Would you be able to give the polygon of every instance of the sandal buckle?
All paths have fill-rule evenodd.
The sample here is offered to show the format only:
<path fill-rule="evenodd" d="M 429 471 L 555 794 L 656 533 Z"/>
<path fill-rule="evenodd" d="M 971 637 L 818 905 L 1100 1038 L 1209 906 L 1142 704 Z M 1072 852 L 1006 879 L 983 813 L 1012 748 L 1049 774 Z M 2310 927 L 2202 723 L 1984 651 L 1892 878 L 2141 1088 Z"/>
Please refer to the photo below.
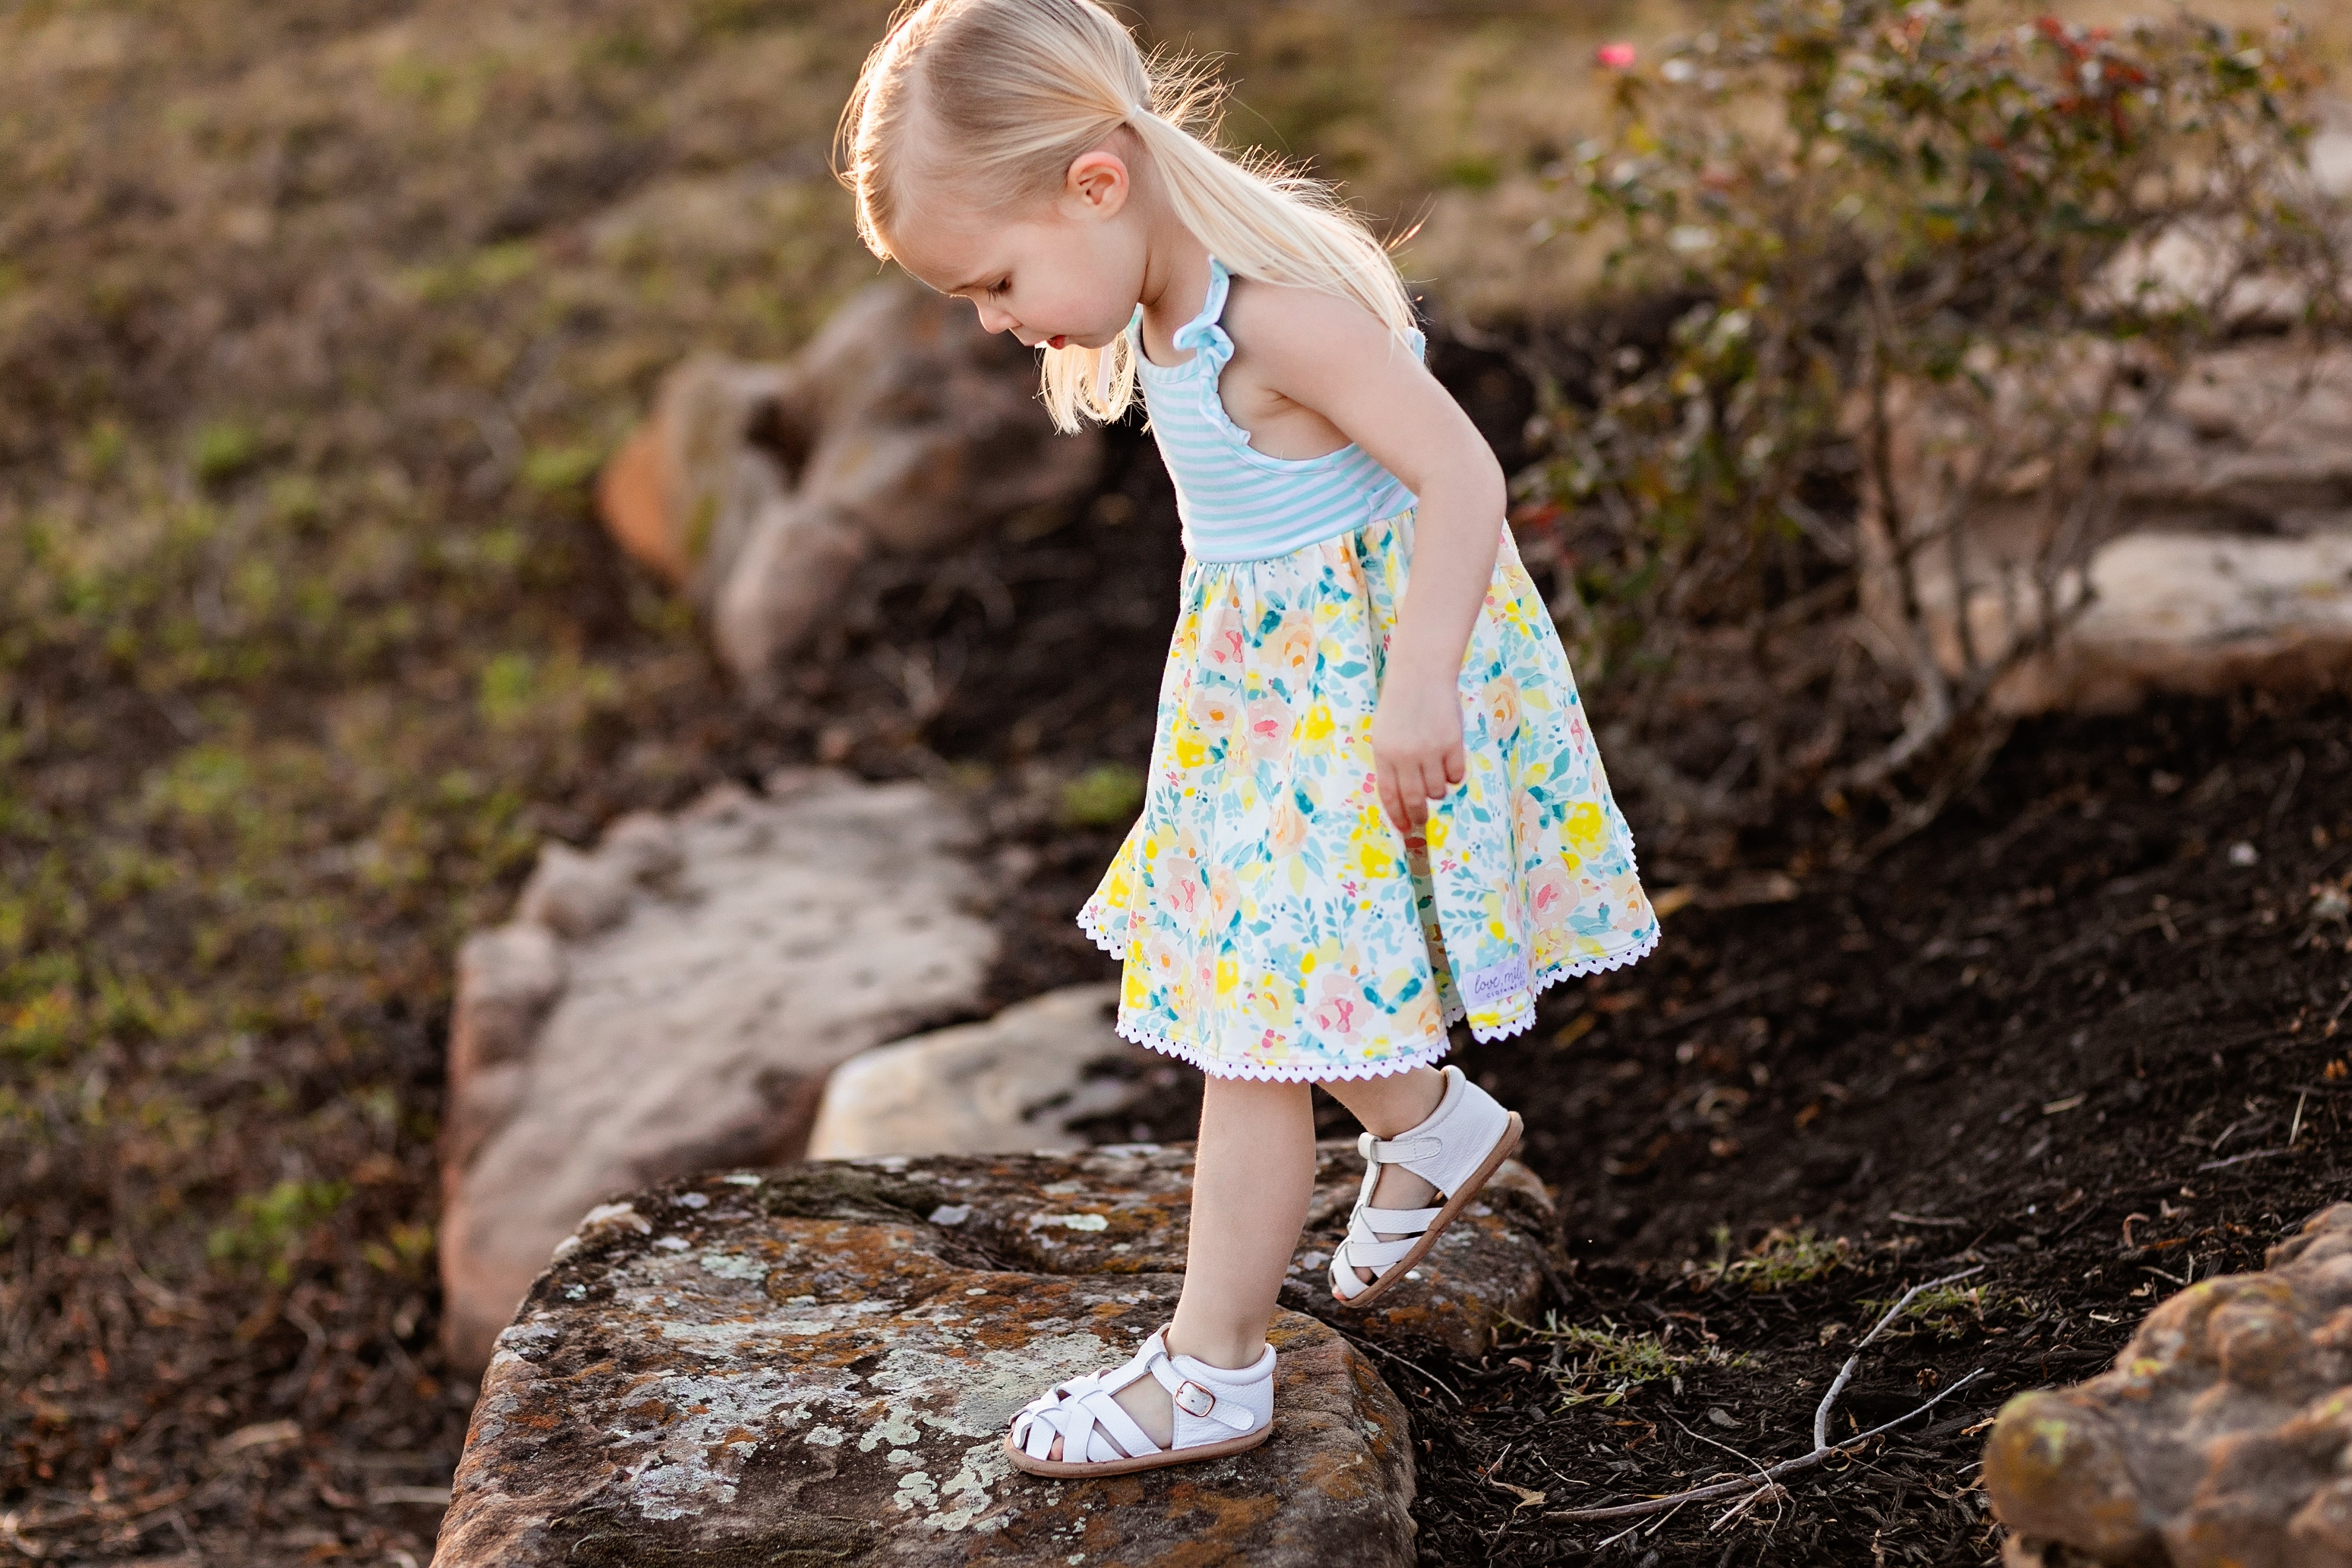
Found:
<path fill-rule="evenodd" d="M 1209 1415 L 1216 1405 L 1216 1397 L 1213 1392 L 1200 1384 L 1188 1380 L 1178 1386 L 1172 1393 L 1172 1402 L 1177 1408 L 1196 1418 L 1203 1418 Z"/>

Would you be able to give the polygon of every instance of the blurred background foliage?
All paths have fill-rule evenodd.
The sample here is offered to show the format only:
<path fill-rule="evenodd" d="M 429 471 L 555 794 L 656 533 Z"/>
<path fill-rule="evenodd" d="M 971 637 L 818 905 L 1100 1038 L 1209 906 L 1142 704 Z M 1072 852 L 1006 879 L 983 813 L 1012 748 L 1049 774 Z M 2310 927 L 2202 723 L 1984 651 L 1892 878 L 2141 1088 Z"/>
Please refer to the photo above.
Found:
<path fill-rule="evenodd" d="M 2290 302 L 2257 325 L 2317 351 L 2343 337 L 2346 281 L 2334 204 L 2306 177 L 2323 50 L 2288 16 L 2249 29 L 2176 14 L 2116 26 L 1864 0 L 1765 0 L 1676 45 L 1654 69 L 1621 79 L 1604 129 L 1557 169 L 1559 232 L 1602 243 L 1602 277 L 1544 379 L 1546 459 L 1521 478 L 1520 532 L 1558 585 L 1553 601 L 1611 730 L 1611 761 L 1683 822 L 1757 825 L 1809 795 L 1843 814 L 1848 793 L 1882 796 L 1895 833 L 1917 826 L 1992 754 L 2004 730 L 1988 710 L 1996 687 L 2087 602 L 2067 595 L 2116 523 L 2114 475 L 2127 465 L 2132 421 L 2153 415 L 2192 356 L 2247 331 L 2246 294 Z M 1985 453 L 1984 486 L 2038 463 L 2046 517 L 2025 555 L 2035 630 L 1979 647 L 1959 616 L 1960 669 L 1933 657 L 1919 564 L 1978 552 L 1967 496 L 1947 516 L 1910 518 L 1895 454 L 1930 407 L 1954 421 L 1945 438 Z M 2143 258 L 2191 238 L 2212 257 L 2195 286 L 2157 278 Z M 1874 572 L 1885 605 L 1866 616 Z"/>
<path fill-rule="evenodd" d="M 593 526 L 587 487 L 666 366 L 693 349 L 780 358 L 874 272 L 824 162 L 842 94 L 888 10 L 879 0 L 24 0 L 0 10 L 0 1499 L 105 1489 L 105 1476 L 188 1468 L 225 1431 L 280 1415 L 381 1448 L 453 1456 L 467 1390 L 448 1388 L 431 1351 L 433 1162 L 451 952 L 465 929 L 499 918 L 539 843 L 814 751 L 807 725 L 737 710 L 683 606 L 620 563 Z M 1443 324 L 1511 337 L 1603 348 L 1549 360 L 1550 462 L 1528 486 L 1568 625 L 1603 689 L 1690 668 L 1696 628 L 1732 633 L 1848 569 L 1801 521 L 1852 501 L 1832 464 L 1838 394 L 1864 341 L 1852 277 L 1877 268 L 1905 310 L 1928 298 L 1910 259 L 1981 221 L 1999 237 L 2048 225 L 2111 142 L 2099 125 L 2043 102 L 2065 47 L 2038 43 L 2006 67 L 1932 26 L 1905 55 L 1881 6 L 1742 13 L 1720 5 L 1154 3 L 1136 8 L 1150 37 L 1219 53 L 1236 90 L 1229 133 L 1309 159 L 1393 230 Z M 2076 127 L 2032 213 L 1997 204 L 1962 151 L 1977 107 L 1939 104 L 1934 74 L 2005 70 L 2036 125 Z M 1106 824 L 1131 808 L 1132 777 L 1070 755 L 1067 818 Z M 2163 69 L 2225 71 L 2240 44 L 2175 30 Z M 274 1503 L 222 1490 L 189 1506 L 226 1530 L 259 1528 Z M 2202 89 L 2229 106 L 2284 90 L 2269 62 Z M 1807 766 L 1756 763 L 1737 787 L 1819 780 L 1844 742 Z M 1593 45 L 1621 36 L 1640 47 L 1639 81 L 1595 69 Z M 2047 241 L 2048 266 L 2112 241 L 2096 212 L 2080 238 Z M 1810 153 L 1791 160 L 1770 114 L 1790 103 Z M 1929 354 L 1947 316 L 1927 310 L 1905 364 Z M 1650 65 L 1662 38 L 1714 38 Z"/>

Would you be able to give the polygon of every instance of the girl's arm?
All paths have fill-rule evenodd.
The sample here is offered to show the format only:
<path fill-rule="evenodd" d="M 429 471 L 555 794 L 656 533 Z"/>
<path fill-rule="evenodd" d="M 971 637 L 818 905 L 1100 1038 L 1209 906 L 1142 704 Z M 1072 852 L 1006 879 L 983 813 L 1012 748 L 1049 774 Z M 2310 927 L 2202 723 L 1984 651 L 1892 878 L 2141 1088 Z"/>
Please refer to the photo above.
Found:
<path fill-rule="evenodd" d="M 1498 462 L 1466 415 L 1419 361 L 1361 305 L 1318 291 L 1252 281 L 1234 297 L 1226 320 L 1252 383 L 1319 415 L 1404 484 L 1418 500 L 1408 589 L 1389 651 L 1370 738 L 1382 806 L 1401 830 L 1425 823 L 1429 805 L 1464 779 L 1465 768 L 1457 682 L 1464 653 L 1495 568 L 1507 505 L 1507 486 Z"/>

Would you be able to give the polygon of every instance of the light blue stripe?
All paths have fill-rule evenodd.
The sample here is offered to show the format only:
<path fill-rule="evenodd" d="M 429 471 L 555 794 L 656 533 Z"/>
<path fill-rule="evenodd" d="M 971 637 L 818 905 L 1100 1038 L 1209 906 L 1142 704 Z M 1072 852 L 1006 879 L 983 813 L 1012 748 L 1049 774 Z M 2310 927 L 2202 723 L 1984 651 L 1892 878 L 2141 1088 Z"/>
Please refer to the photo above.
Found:
<path fill-rule="evenodd" d="M 1139 321 L 1129 330 L 1150 426 L 1175 486 L 1187 552 L 1199 561 L 1223 563 L 1265 559 L 1330 539 L 1412 508 L 1416 500 L 1406 487 L 1356 445 L 1305 460 L 1270 458 L 1253 449 L 1222 405 L 1217 379 L 1234 352 L 1231 339 L 1218 324 L 1230 287 L 1230 272 L 1212 257 L 1210 286 L 1201 312 L 1174 335 L 1175 347 L 1192 351 L 1192 358 L 1176 366 L 1158 366 L 1141 353 Z M 1412 334 L 1416 353 L 1424 351 L 1422 335 Z"/>

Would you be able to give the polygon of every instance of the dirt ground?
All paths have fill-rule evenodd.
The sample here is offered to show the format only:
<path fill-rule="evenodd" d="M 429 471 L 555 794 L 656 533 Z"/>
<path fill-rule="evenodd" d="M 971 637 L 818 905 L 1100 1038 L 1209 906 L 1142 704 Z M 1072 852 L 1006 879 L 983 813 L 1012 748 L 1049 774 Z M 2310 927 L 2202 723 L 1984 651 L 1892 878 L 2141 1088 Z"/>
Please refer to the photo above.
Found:
<path fill-rule="evenodd" d="M 1419 1517 L 1425 1564 L 1580 1563 L 1632 1524 L 1606 1560 L 1652 1563 L 1991 1562 L 1999 1548 L 1974 1479 L 1983 1425 L 2011 1393 L 2102 1371 L 2151 1305 L 2191 1279 L 2260 1267 L 2265 1247 L 2347 1191 L 2345 1115 L 2352 1090 L 2352 706 L 2180 700 L 2126 717 L 2046 720 L 2020 729 L 1982 783 L 1932 829 L 1856 870 L 1809 870 L 1823 821 L 1789 822 L 1749 843 L 1737 870 L 1673 866 L 1646 879 L 1674 911 L 1660 952 L 1634 969 L 1558 988 L 1528 1036 L 1462 1049 L 1456 1059 L 1528 1119 L 1528 1163 L 1560 1194 L 1567 1256 L 1557 1320 L 1605 1343 L 1531 1333 L 1475 1365 L 1440 1355 L 1386 1370 L 1407 1397 L 1423 1448 Z M 1809 1450 L 1814 1408 L 1853 1344 L 1909 1285 L 1975 1269 L 1874 1345 L 1837 1407 L 1841 1434 L 1895 1419 L 1978 1368 L 1979 1379 L 1853 1461 L 1791 1480 L 1789 1497 L 1717 1527 L 1724 1504 L 1599 1527 L 1547 1517 L 1725 1479 Z M 1033 841 L 1043 861 L 1016 910 L 1026 941 L 1001 980 L 1007 994 L 1111 972 L 1066 921 L 1117 837 L 1060 830 Z M 1196 1102 L 1173 1093 L 1150 1133 L 1181 1138 Z M 1465 354 L 1454 379 L 1473 387 L 1488 367 Z M 1327 1101 L 1327 1131 L 1353 1131 Z M 1609 1401 L 1630 1371 L 1652 1375 Z"/>
<path fill-rule="evenodd" d="M 2184 1280 L 2259 1265 L 2263 1247 L 2339 1193 L 2351 1027 L 2352 710 L 2236 700 L 2173 703 L 2126 718 L 2052 721 L 2021 729 L 1982 784 L 1933 829 L 1856 871 L 1811 869 L 1825 819 L 1799 817 L 1751 840 L 1729 869 L 1644 860 L 1668 916 L 1662 951 L 1635 969 L 1552 992 L 1535 1032 L 1460 1058 L 1529 1121 L 1527 1159 L 1560 1194 L 1567 1261 L 1551 1320 L 1475 1365 L 1438 1354 L 1386 1366 L 1414 1415 L 1427 1563 L 1582 1562 L 1617 1530 L 1549 1516 L 1721 1478 L 1803 1450 L 1818 1397 L 1853 1339 L 1906 1285 L 1981 1266 L 1865 1355 L 1839 1419 L 1886 1421 L 1976 1367 L 1986 1374 L 1930 1415 L 1717 1530 L 1718 1507 L 1642 1521 L 1608 1561 L 1987 1563 L 1997 1549 L 1973 1480 L 1980 1426 L 2009 1392 L 2100 1369 L 2149 1305 Z M 314 1243 L 279 1279 L 157 1281 L 128 1253 L 57 1233 L 120 1184 L 90 1148 L 39 1147 L 16 1177 L 56 1195 L 44 1251 L 18 1233 L 6 1353 L 26 1378 L 5 1416 L 8 1470 L 0 1543 L 29 1559 L 252 1563 L 425 1561 L 471 1391 L 436 1364 L 430 1286 Z M 1128 437 L 1090 510 L 1055 533 L 981 545 L 931 575 L 871 572 L 820 678 L 757 721 L 739 717 L 715 680 L 663 721 L 696 760 L 686 785 L 824 750 L 877 775 L 922 770 L 970 789 L 994 824 L 1008 940 L 996 999 L 1108 973 L 1068 920 L 1119 833 L 1071 821 L 1066 786 L 1081 767 L 1144 761 L 1177 564 L 1171 497 L 1148 446 Z M 1506 446 L 1521 393 L 1490 359 L 1451 347 L 1441 366 Z M 414 1095 L 435 1092 L 445 1017 L 386 1006 Z M 900 687 L 907 657 L 925 658 L 971 696 L 925 725 L 910 721 Z M 1157 1135 L 1184 1136 L 1190 1107 L 1180 1079 Z M 614 805 L 590 796 L 567 806 L 592 824 Z"/>
<path fill-rule="evenodd" d="M 780 356 L 864 276 L 822 156 L 843 82 L 885 8 L 868 4 L 197 4 L 149 10 L 28 5 L 1 14 L 0 131 L 0 1561 L 423 1563 L 473 1394 L 435 1352 L 434 1163 L 454 942 L 506 909 L 540 842 L 811 757 L 968 788 L 994 825 L 1007 947 L 992 1001 L 1107 972 L 1070 921 L 1119 826 L 1070 803 L 1072 780 L 1144 761 L 1179 558 L 1166 481 L 1139 439 L 1121 438 L 1102 495 L 1064 528 L 864 578 L 842 629 L 782 703 L 746 715 L 677 605 L 619 562 L 588 517 L 584 483 L 662 367 L 695 346 Z M 1824 822 L 1792 817 L 1716 866 L 1643 838 L 1653 893 L 1687 897 L 1652 961 L 1549 997 L 1536 1032 L 1462 1058 L 1529 1117 L 1529 1161 L 1560 1191 L 1567 1227 L 1558 1328 L 1472 1366 L 1440 1357 L 1387 1368 L 1415 1414 L 1430 1563 L 1580 1561 L 1610 1531 L 1548 1518 L 1792 1454 L 1845 1347 L 1905 1284 L 1984 1266 L 1867 1358 L 1843 1407 L 1867 1424 L 1982 1365 L 1988 1376 L 1865 1457 L 1723 1527 L 1695 1506 L 1611 1549 L 1623 1563 L 1988 1561 L 1970 1432 L 2011 1389 L 2094 1371 L 2176 1281 L 2258 1262 L 2263 1245 L 2340 1190 L 2352 812 L 2346 710 L 2215 701 L 2021 731 L 1979 788 L 1931 832 L 1857 871 L 1823 870 Z M 1415 264 L 1498 306 L 1565 284 L 1517 252 L 1568 101 L 1590 96 L 1585 28 L 1647 29 L 1670 7 L 1235 5 L 1152 6 L 1156 29 L 1222 48 L 1266 136 L 1358 179 L 1384 215 L 1430 219 Z M 1438 369 L 1512 458 L 1527 387 L 1441 332 Z"/>

